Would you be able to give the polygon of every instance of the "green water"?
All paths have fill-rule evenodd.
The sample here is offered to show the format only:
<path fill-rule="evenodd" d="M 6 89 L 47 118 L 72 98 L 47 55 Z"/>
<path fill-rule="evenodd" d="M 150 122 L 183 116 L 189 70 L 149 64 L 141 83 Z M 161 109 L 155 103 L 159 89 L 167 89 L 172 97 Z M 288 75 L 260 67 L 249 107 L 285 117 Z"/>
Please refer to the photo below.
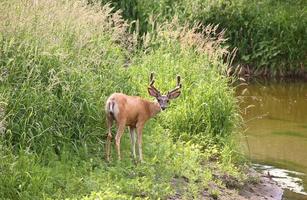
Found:
<path fill-rule="evenodd" d="M 240 103 L 243 119 L 244 117 L 246 131 L 242 141 L 246 154 L 256 163 L 271 165 L 280 168 L 305 173 L 300 177 L 303 181 L 304 192 L 307 192 L 307 82 L 301 81 L 274 81 L 268 82 L 262 81 L 260 82 L 255 82 L 244 85 L 238 86 L 237 95 L 242 102 Z M 299 199 L 307 199 L 307 196 L 302 195 L 286 190 L 284 195 L 284 199 L 294 200 Z"/>

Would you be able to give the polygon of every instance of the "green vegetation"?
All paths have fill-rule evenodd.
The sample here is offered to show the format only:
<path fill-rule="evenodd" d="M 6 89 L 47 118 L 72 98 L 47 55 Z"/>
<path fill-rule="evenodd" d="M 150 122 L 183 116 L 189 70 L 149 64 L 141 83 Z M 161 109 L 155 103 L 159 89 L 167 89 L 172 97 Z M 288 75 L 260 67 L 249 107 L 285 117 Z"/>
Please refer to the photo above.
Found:
<path fill-rule="evenodd" d="M 221 60 L 228 51 L 224 47 L 224 35 L 217 33 L 214 26 L 203 27 L 204 33 L 197 32 L 199 27 L 182 26 L 176 20 L 166 23 L 156 25 L 151 33 L 141 36 L 136 33 L 128 33 L 131 26 L 124 21 L 119 13 L 114 11 L 107 5 L 102 7 L 77 1 L 31 1 L 8 0 L 0 2 L 0 11 L 3 17 L 0 23 L 0 122 L 0 199 L 7 199 L 144 199 L 152 199 L 165 198 L 177 194 L 187 199 L 196 198 L 213 183 L 222 188 L 226 184 L 215 178 L 214 173 L 225 174 L 237 180 L 243 180 L 244 176 L 235 165 L 239 155 L 234 148 L 232 136 L 239 122 L 234 91 L 226 85 L 231 80 L 222 75 L 227 66 Z M 176 73 L 182 75 L 183 91 L 182 96 L 171 104 L 170 108 L 148 123 L 144 130 L 144 156 L 146 163 L 136 166 L 130 158 L 128 134 L 124 134 L 122 148 L 123 160 L 119 162 L 113 161 L 109 164 L 104 161 L 104 145 L 106 133 L 104 110 L 104 103 L 108 95 L 116 91 L 132 95 L 140 95 L 148 98 L 147 92 L 148 76 L 151 71 L 156 71 L 157 86 L 163 91 L 174 86 Z M 219 191 L 211 191 L 212 195 L 217 196 Z"/>
<path fill-rule="evenodd" d="M 219 29 L 226 29 L 227 44 L 234 48 L 235 46 L 238 50 L 235 62 L 245 66 L 251 67 L 250 72 L 256 75 L 270 75 L 274 76 L 299 75 L 303 75 L 302 72 L 306 71 L 307 33 L 306 26 L 307 22 L 306 1 L 302 0 L 295 1 L 287 0 L 278 1 L 274 0 L 262 0 L 258 1 L 250 0 L 234 0 L 230 1 L 222 0 L 204 0 L 191 1 L 187 0 L 173 1 L 164 0 L 154 1 L 138 1 L 136 0 L 118 1 L 113 0 L 112 5 L 119 9 L 123 9 L 123 14 L 126 19 L 135 20 L 139 20 L 141 32 L 151 31 L 150 21 L 163 22 L 167 20 L 172 20 L 174 16 L 177 16 L 179 21 L 183 24 L 187 21 L 191 23 L 212 24 L 219 24 Z M 105 2 L 105 0 L 100 1 Z"/>

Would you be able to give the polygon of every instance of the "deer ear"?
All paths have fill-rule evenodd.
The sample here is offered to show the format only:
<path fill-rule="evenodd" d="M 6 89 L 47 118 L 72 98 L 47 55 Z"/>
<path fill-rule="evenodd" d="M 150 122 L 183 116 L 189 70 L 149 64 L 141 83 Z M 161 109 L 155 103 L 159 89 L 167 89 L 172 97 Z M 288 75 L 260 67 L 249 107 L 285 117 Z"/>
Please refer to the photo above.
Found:
<path fill-rule="evenodd" d="M 157 91 L 150 87 L 148 87 L 148 91 L 149 95 L 154 97 L 158 97 L 158 95 Z"/>
<path fill-rule="evenodd" d="M 174 99 L 178 97 L 179 95 L 180 97 L 181 91 L 176 91 L 174 92 L 168 93 L 168 95 L 167 95 L 169 99 Z"/>

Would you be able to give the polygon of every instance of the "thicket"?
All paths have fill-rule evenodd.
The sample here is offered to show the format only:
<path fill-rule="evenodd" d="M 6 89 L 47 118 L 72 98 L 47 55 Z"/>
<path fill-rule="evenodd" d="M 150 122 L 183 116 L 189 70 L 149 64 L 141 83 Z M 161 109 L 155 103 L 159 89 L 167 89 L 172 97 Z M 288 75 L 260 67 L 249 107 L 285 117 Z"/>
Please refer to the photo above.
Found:
<path fill-rule="evenodd" d="M 110 3 L 117 8 L 123 10 L 123 15 L 126 19 L 133 20 L 138 20 L 141 32 L 151 31 L 150 21 L 154 21 L 163 22 L 171 19 L 177 15 L 181 23 L 188 21 L 192 24 L 199 22 L 203 24 L 219 24 L 220 29 L 226 29 L 227 44 L 234 48 L 238 48 L 238 50 L 235 62 L 244 66 L 249 66 L 255 75 L 269 75 L 273 76 L 300 75 L 306 70 L 307 36 L 307 31 L 306 27 L 307 21 L 306 2 L 303 0 L 294 1 L 288 0 L 279 1 L 271 0 L 263 0 L 259 1 L 249 0 L 234 0 L 230 1 L 222 0 L 210 0 L 204 1 L 200 0 L 192 1 L 187 0 L 173 1 L 166 0 L 152 1 L 139 1 L 135 0 L 119 1 L 114 0 Z"/>
<path fill-rule="evenodd" d="M 0 24 L 0 118 L 0 160 L 0 199 L 61 199 L 65 198 L 78 199 L 101 199 L 164 198 L 179 193 L 186 198 L 198 198 L 202 191 L 208 188 L 209 182 L 214 180 L 209 160 L 213 158 L 217 161 L 214 169 L 238 178 L 243 178 L 234 164 L 236 153 L 231 139 L 239 120 L 233 89 L 228 86 L 230 79 L 223 75 L 227 65 L 221 61 L 229 53 L 223 46 L 225 40 L 223 34 L 217 31 L 215 26 L 200 27 L 205 31 L 199 32 L 199 26 L 180 25 L 176 18 L 169 22 L 151 25 L 155 31 L 141 35 L 129 32 L 132 26 L 122 19 L 120 14 L 107 5 L 101 6 L 80 1 L 24 1 L 15 0 L 0 2 L 1 19 Z M 178 73 L 182 76 L 183 92 L 179 99 L 173 102 L 170 108 L 148 123 L 144 131 L 144 156 L 146 163 L 136 166 L 130 158 L 128 133 L 124 136 L 122 145 L 123 161 L 109 164 L 104 162 L 104 145 L 106 133 L 104 110 L 104 102 L 112 92 L 123 92 L 130 95 L 140 95 L 147 99 L 148 74 L 153 71 L 156 73 L 156 84 L 159 89 L 166 91 L 175 85 L 175 78 Z"/>

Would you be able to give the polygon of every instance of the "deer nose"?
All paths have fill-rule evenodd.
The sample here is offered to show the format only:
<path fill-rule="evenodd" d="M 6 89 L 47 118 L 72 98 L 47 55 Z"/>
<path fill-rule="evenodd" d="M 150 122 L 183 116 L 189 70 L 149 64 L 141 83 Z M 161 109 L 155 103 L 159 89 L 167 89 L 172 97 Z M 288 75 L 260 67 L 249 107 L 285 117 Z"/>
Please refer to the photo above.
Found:
<path fill-rule="evenodd" d="M 161 107 L 162 110 L 165 110 L 167 108 L 165 107 Z"/>

